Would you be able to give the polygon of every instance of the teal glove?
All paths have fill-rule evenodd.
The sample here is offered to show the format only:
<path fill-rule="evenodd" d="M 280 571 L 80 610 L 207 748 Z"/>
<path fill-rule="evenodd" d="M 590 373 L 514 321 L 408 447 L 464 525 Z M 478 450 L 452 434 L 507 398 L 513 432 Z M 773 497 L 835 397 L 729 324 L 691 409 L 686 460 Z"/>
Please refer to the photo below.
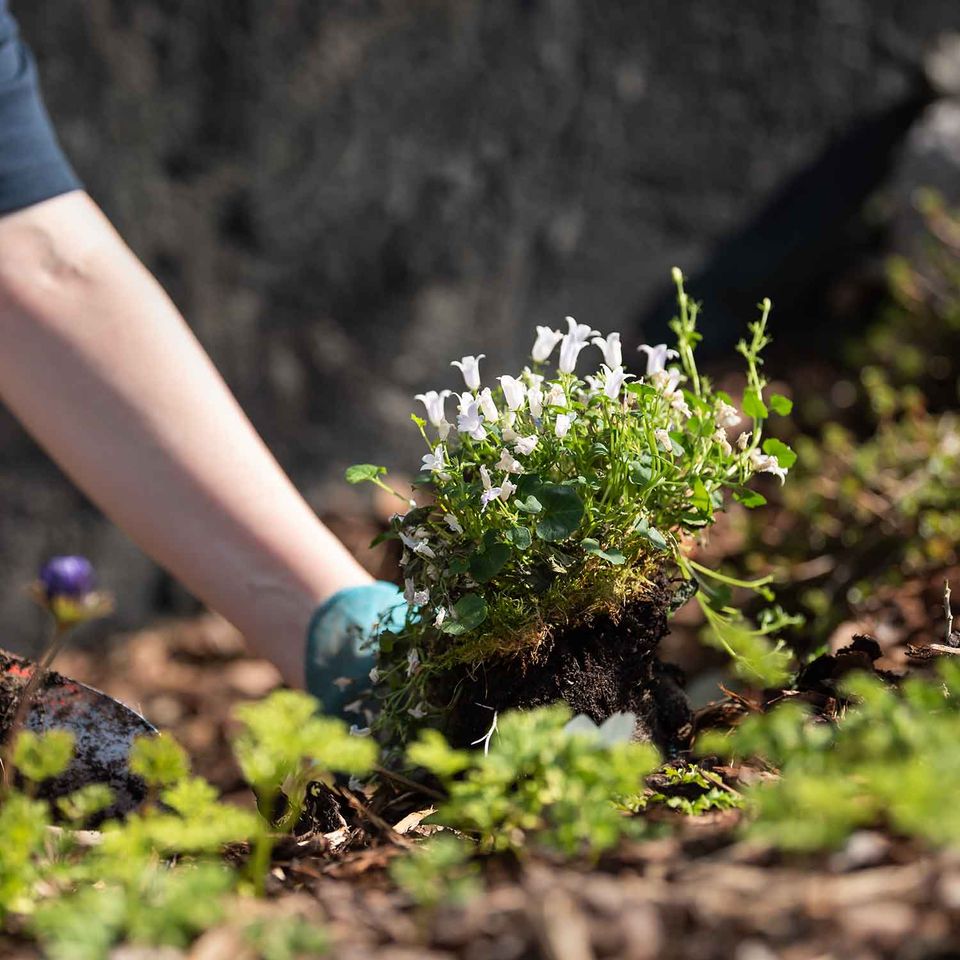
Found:
<path fill-rule="evenodd" d="M 342 715 L 343 707 L 358 697 L 359 691 L 369 686 L 369 672 L 375 664 L 376 646 L 367 642 L 371 636 L 385 630 L 399 630 L 405 623 L 407 605 L 399 588 L 394 584 L 378 581 L 372 584 L 343 589 L 332 596 L 315 612 L 308 626 L 305 665 L 307 690 L 322 702 L 325 713 L 332 716 Z"/>

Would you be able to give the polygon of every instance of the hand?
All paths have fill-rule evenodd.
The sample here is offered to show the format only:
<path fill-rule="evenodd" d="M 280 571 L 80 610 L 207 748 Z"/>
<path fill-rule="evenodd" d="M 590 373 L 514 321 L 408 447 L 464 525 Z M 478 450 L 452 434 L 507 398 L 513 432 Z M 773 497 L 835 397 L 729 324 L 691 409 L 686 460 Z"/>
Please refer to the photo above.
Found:
<path fill-rule="evenodd" d="M 407 607 L 400 589 L 393 584 L 379 581 L 367 585 L 351 587 L 339 591 L 318 608 L 308 625 L 305 664 L 307 689 L 322 702 L 325 714 L 336 716 L 342 714 L 344 705 L 356 699 L 360 690 L 369 685 L 368 673 L 375 664 L 376 648 L 368 642 L 371 635 L 402 627 L 406 617 Z"/>

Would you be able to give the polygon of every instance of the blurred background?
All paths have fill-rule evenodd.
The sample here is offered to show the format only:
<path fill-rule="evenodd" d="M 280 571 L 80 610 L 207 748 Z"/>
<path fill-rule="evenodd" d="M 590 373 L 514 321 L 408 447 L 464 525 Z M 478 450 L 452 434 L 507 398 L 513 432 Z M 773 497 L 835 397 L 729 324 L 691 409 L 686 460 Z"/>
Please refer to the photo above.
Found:
<path fill-rule="evenodd" d="M 560 325 L 567 313 L 605 331 L 622 330 L 628 357 L 638 342 L 661 339 L 670 315 L 669 268 L 679 264 L 705 307 L 705 350 L 730 350 L 761 296 L 771 295 L 781 363 L 830 352 L 869 318 L 884 288 L 884 258 L 916 247 L 921 229 L 913 202 L 917 187 L 936 186 L 950 199 L 960 199 L 960 6 L 955 0 L 796 0 L 720 2 L 712 0 L 110 0 L 13 0 L 12 8 L 38 58 L 47 103 L 66 150 L 90 192 L 179 305 L 268 443 L 318 512 L 346 517 L 366 509 L 341 479 L 345 465 L 366 460 L 410 470 L 416 464 L 411 395 L 423 389 L 457 386 L 450 359 L 483 351 L 491 373 L 522 365 L 536 324 Z M 119 626 L 131 626 L 161 612 L 189 612 L 194 603 L 74 490 L 5 413 L 0 412 L 0 612 L 4 646 L 30 648 L 39 620 L 21 591 L 45 555 L 76 551 L 90 555 L 119 599 Z"/>

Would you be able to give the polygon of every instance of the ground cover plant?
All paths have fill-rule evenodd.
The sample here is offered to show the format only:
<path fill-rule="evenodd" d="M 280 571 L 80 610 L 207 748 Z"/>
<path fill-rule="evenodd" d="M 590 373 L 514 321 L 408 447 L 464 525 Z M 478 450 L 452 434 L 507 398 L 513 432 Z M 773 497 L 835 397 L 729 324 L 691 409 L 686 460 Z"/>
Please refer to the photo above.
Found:
<path fill-rule="evenodd" d="M 642 345 L 646 361 L 642 376 L 627 372 L 619 333 L 602 334 L 568 317 L 566 332 L 539 326 L 528 368 L 484 382 L 479 355 L 455 360 L 467 389 L 453 398 L 458 412 L 447 419 L 450 389 L 419 394 L 427 418 L 412 416 L 428 449 L 414 486 L 430 498 L 425 506 L 410 502 L 383 536 L 402 542 L 401 564 L 410 611 L 404 629 L 379 636 L 377 667 L 373 673 L 375 705 L 368 718 L 386 744 L 402 744 L 419 720 L 437 723 L 464 745 L 484 736 L 499 709 L 564 700 L 598 721 L 621 709 L 635 712 L 642 733 L 667 746 L 688 718 L 655 657 L 669 609 L 694 593 L 710 624 L 712 641 L 730 655 L 739 674 L 769 686 L 784 681 L 789 654 L 775 636 L 789 618 L 772 606 L 751 626 L 730 601 L 730 586 L 752 586 L 770 599 L 765 579 L 739 584 L 690 557 L 689 543 L 712 524 L 729 497 L 753 509 L 766 501 L 750 484 L 759 472 L 784 479 L 796 456 L 783 441 L 762 436 L 770 413 L 789 414 L 790 400 L 766 390 L 762 353 L 769 342 L 767 300 L 737 348 L 747 369 L 742 412 L 697 369 L 699 305 L 687 295 L 680 270 L 674 270 L 678 310 L 671 324 L 677 347 Z M 369 481 L 387 489 L 384 467 L 363 463 L 347 471 L 350 482 Z M 600 361 L 595 373 L 580 377 L 576 367 L 584 350 Z"/>

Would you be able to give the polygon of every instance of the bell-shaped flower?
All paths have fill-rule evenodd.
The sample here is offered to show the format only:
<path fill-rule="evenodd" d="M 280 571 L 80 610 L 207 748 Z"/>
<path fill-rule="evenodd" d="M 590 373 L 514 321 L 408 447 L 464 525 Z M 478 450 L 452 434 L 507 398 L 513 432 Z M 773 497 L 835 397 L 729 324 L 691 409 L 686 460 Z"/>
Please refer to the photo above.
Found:
<path fill-rule="evenodd" d="M 744 451 L 746 450 L 752 435 L 752 431 L 744 431 L 737 438 L 736 443 L 739 450 Z"/>
<path fill-rule="evenodd" d="M 721 450 L 726 456 L 730 456 L 733 452 L 731 444 L 730 444 L 724 427 L 718 426 L 713 437 L 714 441 L 720 446 Z"/>
<path fill-rule="evenodd" d="M 572 424 L 576 419 L 576 413 L 558 414 L 555 423 L 555 433 L 558 438 L 562 439 L 566 437 Z"/>
<path fill-rule="evenodd" d="M 436 559 L 436 554 L 429 545 L 427 538 L 418 538 L 411 536 L 404 531 L 400 531 L 399 535 L 402 542 L 405 547 L 414 553 L 429 559 Z"/>
<path fill-rule="evenodd" d="M 477 398 L 481 411 L 486 421 L 491 422 L 496 422 L 499 417 L 499 412 L 494 401 L 490 388 L 484 388 L 479 394 Z"/>
<path fill-rule="evenodd" d="M 650 377 L 655 374 L 665 370 L 666 362 L 679 356 L 676 350 L 668 348 L 665 342 L 654 346 L 643 344 L 638 347 L 638 351 L 643 351 L 647 353 L 647 361 L 646 376 Z"/>
<path fill-rule="evenodd" d="M 600 366 L 603 372 L 602 377 L 603 387 L 603 391 L 607 398 L 614 400 L 618 399 L 625 382 L 628 378 L 632 378 L 632 375 L 626 374 L 622 366 L 618 366 L 611 368 L 604 364 Z"/>
<path fill-rule="evenodd" d="M 767 472 L 777 476 L 780 480 L 781 484 L 785 481 L 787 472 L 786 468 L 781 467 L 778 460 L 775 456 L 764 454 L 758 449 L 754 448 L 750 452 L 748 456 L 748 462 L 754 472 Z"/>
<path fill-rule="evenodd" d="M 449 529 L 456 534 L 463 534 L 464 530 L 457 518 L 452 513 L 446 513 L 443 518 Z"/>
<path fill-rule="evenodd" d="M 416 648 L 412 648 L 408 653 L 407 658 L 407 669 L 406 673 L 407 677 L 411 677 L 419 670 L 421 662 L 418 650 Z"/>
<path fill-rule="evenodd" d="M 465 433 L 473 439 L 479 441 L 485 439 L 486 435 L 486 430 L 483 425 L 483 417 L 479 410 L 479 403 L 475 401 L 468 405 L 466 412 L 458 414 L 457 421 L 457 428 L 460 433 Z"/>
<path fill-rule="evenodd" d="M 717 425 L 722 428 L 726 428 L 733 427 L 740 423 L 742 418 L 738 410 L 733 406 L 721 400 L 718 403 L 715 417 Z"/>
<path fill-rule="evenodd" d="M 659 428 L 654 431 L 655 437 L 659 445 L 667 452 L 673 452 L 673 447 L 672 440 L 667 429 Z"/>
<path fill-rule="evenodd" d="M 480 387 L 479 361 L 486 356 L 482 354 L 478 356 L 465 356 L 458 361 L 452 361 L 451 365 L 458 367 L 461 371 L 466 385 L 468 389 L 474 392 L 478 391 Z"/>
<path fill-rule="evenodd" d="M 481 494 L 481 513 L 485 512 L 490 503 L 500 497 L 501 487 L 497 486 L 492 486 L 489 488 L 484 490 Z"/>
<path fill-rule="evenodd" d="M 528 367 L 524 367 L 522 373 L 522 377 L 526 382 L 530 388 L 540 388 L 545 378 L 543 375 L 532 372 Z"/>
<path fill-rule="evenodd" d="M 501 430 L 501 435 L 504 442 L 511 442 L 517 439 L 518 435 L 514 427 L 517 414 L 512 411 L 507 411 L 503 418 Z"/>
<path fill-rule="evenodd" d="M 533 360 L 538 363 L 546 362 L 556 345 L 563 337 L 562 333 L 545 326 L 537 326 L 537 337 L 531 355 Z"/>
<path fill-rule="evenodd" d="M 509 410 L 516 412 L 521 409 L 524 403 L 527 391 L 526 387 L 522 381 L 509 375 L 505 375 L 498 378 Z"/>
<path fill-rule="evenodd" d="M 413 578 L 406 578 L 404 582 L 405 586 L 403 594 L 404 598 L 408 604 L 419 606 L 426 605 L 429 601 L 429 590 L 425 589 L 421 590 L 416 589 Z"/>
<path fill-rule="evenodd" d="M 519 474 L 523 473 L 523 465 L 512 455 L 508 449 L 504 448 L 501 452 L 500 458 L 496 466 L 497 469 L 501 469 L 508 473 L 512 473 Z"/>
<path fill-rule="evenodd" d="M 542 391 L 539 386 L 531 386 L 528 391 L 527 396 L 528 405 L 531 415 L 534 419 L 539 420 L 542 416 L 543 410 L 544 396 Z"/>
<path fill-rule="evenodd" d="M 560 357 L 558 366 L 560 371 L 568 374 L 574 372 L 579 354 L 587 345 L 591 336 L 597 333 L 587 325 L 577 323 L 573 317 L 567 317 L 568 331 L 561 343 Z"/>
<path fill-rule="evenodd" d="M 440 628 L 447 618 L 447 611 L 446 607 L 439 607 L 436 611 L 436 616 L 434 622 L 434 628 Z"/>
<path fill-rule="evenodd" d="M 439 392 L 432 390 L 425 393 L 416 395 L 415 399 L 422 402 L 425 408 L 428 422 L 436 427 L 440 427 L 445 421 L 445 400 L 451 393 L 450 389 Z"/>
<path fill-rule="evenodd" d="M 503 501 L 505 501 L 516 492 L 517 486 L 509 480 L 509 478 L 505 477 L 499 489 L 499 498 Z"/>
<path fill-rule="evenodd" d="M 545 400 L 546 405 L 550 407 L 566 408 L 568 404 L 566 395 L 560 384 L 554 382 L 550 387 Z"/>
<path fill-rule="evenodd" d="M 622 349 L 619 332 L 612 332 L 605 338 L 597 336 L 592 339 L 591 343 L 601 349 L 604 357 L 604 362 L 609 368 L 614 369 L 623 365 L 622 356 Z"/>
<path fill-rule="evenodd" d="M 442 472 L 446 465 L 444 454 L 444 449 L 442 444 L 438 444 L 432 452 L 427 454 L 422 457 L 422 470 L 438 473 Z"/>
<path fill-rule="evenodd" d="M 483 488 L 486 492 L 492 489 L 492 480 L 488 470 L 485 465 L 480 465 L 479 471 Z"/>
<path fill-rule="evenodd" d="M 538 439 L 534 434 L 527 437 L 518 437 L 514 442 L 514 447 L 518 454 L 523 455 L 527 455 L 531 454 L 538 444 Z"/>

